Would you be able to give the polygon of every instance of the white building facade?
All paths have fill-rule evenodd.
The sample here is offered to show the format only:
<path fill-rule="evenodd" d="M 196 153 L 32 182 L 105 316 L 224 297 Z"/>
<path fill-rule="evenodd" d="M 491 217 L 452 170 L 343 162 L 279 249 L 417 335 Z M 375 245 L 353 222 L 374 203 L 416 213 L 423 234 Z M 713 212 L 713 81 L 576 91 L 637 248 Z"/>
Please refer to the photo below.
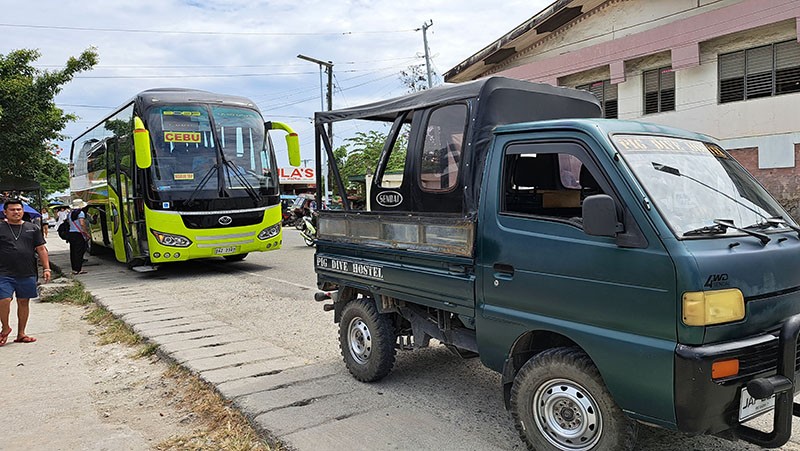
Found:
<path fill-rule="evenodd" d="M 606 117 L 640 120 L 692 130 L 716 137 L 796 217 L 800 217 L 800 43 L 800 0 L 562 0 L 555 3 L 446 73 L 445 81 L 460 82 L 492 75 L 497 75 L 590 90 L 600 99 Z"/>

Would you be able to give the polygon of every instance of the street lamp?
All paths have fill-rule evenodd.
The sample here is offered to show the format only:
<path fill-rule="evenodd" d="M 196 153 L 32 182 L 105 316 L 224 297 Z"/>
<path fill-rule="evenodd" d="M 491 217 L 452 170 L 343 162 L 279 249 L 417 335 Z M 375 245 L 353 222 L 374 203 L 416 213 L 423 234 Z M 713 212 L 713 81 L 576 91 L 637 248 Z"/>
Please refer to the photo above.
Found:
<path fill-rule="evenodd" d="M 323 91 L 324 82 L 323 81 L 323 66 L 327 75 L 327 111 L 332 111 L 332 105 L 333 65 L 332 61 L 324 61 L 301 54 L 296 56 L 300 59 L 308 61 L 319 65 L 320 71 L 320 84 L 321 110 L 325 110 Z M 328 175 L 327 152 L 322 152 L 323 159 L 321 167 L 323 171 L 322 175 L 324 200 L 326 207 L 328 204 Z M 333 143 L 332 128 L 332 124 L 329 122 L 328 127 L 329 142 Z M 342 193 L 343 197 L 346 194 Z"/>

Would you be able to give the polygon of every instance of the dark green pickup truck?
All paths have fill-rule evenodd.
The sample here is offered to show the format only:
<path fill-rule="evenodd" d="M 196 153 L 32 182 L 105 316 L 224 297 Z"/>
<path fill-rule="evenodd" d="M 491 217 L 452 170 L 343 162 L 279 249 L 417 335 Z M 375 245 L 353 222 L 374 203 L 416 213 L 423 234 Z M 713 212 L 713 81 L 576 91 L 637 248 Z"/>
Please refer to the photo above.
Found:
<path fill-rule="evenodd" d="M 433 339 L 465 357 L 478 356 L 486 366 L 502 374 L 504 396 L 520 434 L 530 449 L 585 450 L 634 448 L 638 422 L 694 434 L 713 434 L 770 447 L 782 446 L 790 437 L 792 415 L 800 415 L 800 406 L 793 404 L 797 367 L 797 341 L 800 330 L 800 227 L 779 205 L 713 138 L 672 128 L 636 122 L 596 119 L 600 108 L 589 93 L 501 78 L 491 78 L 460 85 L 447 86 L 361 107 L 316 114 L 318 163 L 323 149 L 333 161 L 326 125 L 343 120 L 370 120 L 391 124 L 384 150 L 367 179 L 367 208 L 355 211 L 344 198 L 344 210 L 320 212 L 315 267 L 321 292 L 316 296 L 339 324 L 343 360 L 354 377 L 365 382 L 378 381 L 392 369 L 396 351 L 427 347 Z M 744 423 L 769 411 L 774 413 L 773 430 L 765 433 Z M 404 162 L 402 171 L 387 171 L 391 157 Z M 340 193 L 346 190 L 335 164 L 332 169 Z M 408 147 L 395 145 L 403 134 Z"/>

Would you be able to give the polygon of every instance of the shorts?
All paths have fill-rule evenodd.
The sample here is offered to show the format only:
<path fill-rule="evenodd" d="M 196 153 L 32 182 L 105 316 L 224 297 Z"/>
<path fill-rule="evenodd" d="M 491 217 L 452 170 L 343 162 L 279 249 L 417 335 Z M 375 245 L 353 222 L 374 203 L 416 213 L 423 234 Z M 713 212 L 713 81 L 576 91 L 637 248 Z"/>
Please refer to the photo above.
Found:
<path fill-rule="evenodd" d="M 17 298 L 28 299 L 38 297 L 37 282 L 37 276 L 23 277 L 0 276 L 0 299 L 12 298 L 13 293 L 16 293 Z"/>

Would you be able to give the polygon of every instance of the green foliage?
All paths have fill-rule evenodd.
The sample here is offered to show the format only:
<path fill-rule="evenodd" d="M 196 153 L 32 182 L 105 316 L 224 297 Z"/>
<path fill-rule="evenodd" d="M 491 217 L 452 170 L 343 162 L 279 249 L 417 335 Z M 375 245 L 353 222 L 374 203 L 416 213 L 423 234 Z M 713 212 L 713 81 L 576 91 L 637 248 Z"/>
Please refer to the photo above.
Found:
<path fill-rule="evenodd" d="M 346 139 L 346 144 L 336 149 L 334 153 L 339 170 L 346 184 L 351 187 L 355 185 L 348 182 L 349 178 L 374 173 L 379 161 L 383 147 L 387 138 L 386 134 L 374 130 L 367 132 L 357 132 L 354 137 Z M 386 172 L 402 170 L 405 165 L 407 142 L 407 133 L 401 132 L 393 147 L 387 166 Z"/>
<path fill-rule="evenodd" d="M 54 98 L 76 74 L 89 70 L 97 64 L 98 56 L 94 47 L 84 51 L 78 58 L 70 57 L 64 69 L 53 71 L 42 71 L 32 66 L 41 55 L 37 50 L 24 49 L 12 51 L 6 55 L 0 54 L 0 128 L 3 132 L 0 142 L 0 179 L 8 175 L 37 180 L 47 193 L 65 189 L 69 185 L 66 165 L 56 159 L 50 151 L 53 141 L 68 139 L 61 132 L 68 122 L 78 119 L 75 115 L 65 113 L 55 105 Z"/>

